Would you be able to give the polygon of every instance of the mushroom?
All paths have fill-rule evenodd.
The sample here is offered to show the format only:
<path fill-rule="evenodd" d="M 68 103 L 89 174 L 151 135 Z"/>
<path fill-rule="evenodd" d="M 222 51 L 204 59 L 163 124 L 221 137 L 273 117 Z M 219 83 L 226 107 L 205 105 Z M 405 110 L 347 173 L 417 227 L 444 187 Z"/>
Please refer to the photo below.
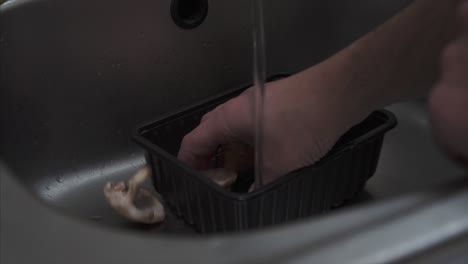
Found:
<path fill-rule="evenodd" d="M 251 169 L 253 166 L 254 153 L 251 147 L 245 144 L 235 143 L 229 143 L 231 144 L 224 145 L 220 148 L 221 154 L 219 156 L 221 160 L 222 168 L 212 169 L 203 172 L 206 176 L 222 187 L 229 190 L 232 185 L 237 181 L 238 177 L 238 173 L 242 171 L 247 169 Z"/>
<path fill-rule="evenodd" d="M 237 173 L 233 171 L 223 168 L 219 168 L 221 169 L 214 169 L 208 170 L 203 172 L 204 175 L 220 186 L 225 189 L 230 189 L 231 186 L 236 182 L 237 178 Z"/>
<path fill-rule="evenodd" d="M 143 182 L 145 182 L 151 173 L 150 167 L 146 165 L 135 174 L 128 182 L 128 188 L 123 181 L 115 183 L 111 182 L 107 182 L 104 187 L 104 194 L 109 205 L 118 213 L 122 216 L 134 222 L 149 224 L 155 224 L 164 221 L 165 217 L 165 211 L 163 206 L 159 199 L 149 190 L 140 187 Z M 243 169 L 253 166 L 253 151 L 249 146 L 241 144 L 230 144 L 222 147 L 223 168 L 211 169 L 203 172 L 203 174 L 221 187 L 229 190 L 238 178 L 237 172 Z"/>
<path fill-rule="evenodd" d="M 136 173 L 128 182 L 128 188 L 126 187 L 125 182 L 121 181 L 116 183 L 110 182 L 105 183 L 104 194 L 107 201 L 114 210 L 122 216 L 132 221 L 147 224 L 154 224 L 162 222 L 165 218 L 165 211 L 163 206 L 159 199 L 154 194 L 148 190 L 139 186 L 149 177 L 151 172 L 149 167 L 145 166 Z"/>

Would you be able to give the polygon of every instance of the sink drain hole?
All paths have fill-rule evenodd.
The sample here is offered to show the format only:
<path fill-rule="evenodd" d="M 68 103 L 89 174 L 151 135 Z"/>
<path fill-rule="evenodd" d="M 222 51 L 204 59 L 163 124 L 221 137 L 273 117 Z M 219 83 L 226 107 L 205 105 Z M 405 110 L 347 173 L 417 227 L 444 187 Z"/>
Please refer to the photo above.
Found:
<path fill-rule="evenodd" d="M 208 0 L 173 0 L 171 4 L 171 14 L 175 24 L 182 28 L 187 29 L 192 29 L 200 25 L 205 19 L 207 15 L 208 11 Z"/>

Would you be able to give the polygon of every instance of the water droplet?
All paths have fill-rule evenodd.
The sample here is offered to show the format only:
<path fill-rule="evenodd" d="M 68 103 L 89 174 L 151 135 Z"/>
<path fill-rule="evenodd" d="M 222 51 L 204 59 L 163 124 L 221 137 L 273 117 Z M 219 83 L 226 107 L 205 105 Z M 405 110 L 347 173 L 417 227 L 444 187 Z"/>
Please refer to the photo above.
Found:
<path fill-rule="evenodd" d="M 63 180 L 63 176 L 60 176 L 56 178 L 56 180 L 58 183 L 62 183 L 64 179 Z"/>
<path fill-rule="evenodd" d="M 52 197 L 52 195 L 51 194 L 47 194 L 48 197 Z"/>
<path fill-rule="evenodd" d="M 46 190 L 50 190 L 50 186 L 46 186 Z"/>

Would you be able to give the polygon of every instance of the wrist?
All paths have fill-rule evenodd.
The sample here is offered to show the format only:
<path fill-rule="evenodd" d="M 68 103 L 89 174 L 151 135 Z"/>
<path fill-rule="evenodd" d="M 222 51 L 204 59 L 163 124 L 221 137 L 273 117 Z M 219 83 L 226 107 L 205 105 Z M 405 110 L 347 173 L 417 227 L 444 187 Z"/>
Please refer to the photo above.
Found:
<path fill-rule="evenodd" d="M 311 109 L 318 109 L 320 113 L 332 119 L 330 125 L 336 125 L 337 122 L 346 128 L 359 122 L 365 118 L 372 112 L 385 106 L 380 94 L 373 92 L 379 89 L 366 89 L 367 87 L 357 84 L 357 79 L 353 77 L 353 72 L 348 68 L 346 64 L 335 61 L 341 58 L 332 58 L 304 71 L 293 77 L 299 79 L 295 82 L 301 84 L 296 86 L 297 92 L 300 96 L 296 100 L 307 100 L 308 104 Z M 317 116 L 312 119 L 317 121 Z"/>

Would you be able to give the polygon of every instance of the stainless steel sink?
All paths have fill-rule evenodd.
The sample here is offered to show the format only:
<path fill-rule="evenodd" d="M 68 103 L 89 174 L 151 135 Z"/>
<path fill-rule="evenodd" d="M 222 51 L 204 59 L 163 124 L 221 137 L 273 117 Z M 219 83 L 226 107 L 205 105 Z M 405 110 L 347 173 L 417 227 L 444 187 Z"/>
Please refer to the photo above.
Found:
<path fill-rule="evenodd" d="M 171 0 L 138 2 L 101 0 L 95 1 L 31 0 L 12 0 L 0 6 L 0 51 L 1 63 L 0 104 L 1 108 L 0 163 L 11 172 L 1 177 L 12 177 L 44 204 L 83 222 L 112 227 L 129 231 L 158 232 L 182 235 L 197 235 L 180 220 L 172 216 L 162 225 L 150 228 L 133 225 L 121 219 L 106 205 L 102 193 L 103 184 L 109 180 L 126 179 L 144 164 L 143 151 L 131 141 L 131 131 L 140 124 L 175 109 L 224 90 L 251 82 L 251 65 L 250 1 L 211 0 L 207 17 L 201 25 L 193 29 L 182 29 L 173 22 L 170 12 Z M 269 75 L 280 73 L 293 73 L 319 62 L 384 21 L 410 1 L 347 1 L 265 0 L 268 69 Z M 399 118 L 399 127 L 387 136 L 377 173 L 368 184 L 365 192 L 354 203 L 379 203 L 392 197 L 424 190 L 461 178 L 461 170 L 448 161 L 432 142 L 429 122 L 424 100 L 389 107 Z M 14 201 L 6 201 L 4 208 L 14 208 Z M 305 222 L 313 229 L 313 218 Z M 231 243 L 237 243 L 241 237 L 235 236 Z M 12 224 L 5 228 L 20 228 Z M 201 239 L 199 243 L 213 243 Z M 291 228 L 287 225 L 279 228 Z"/>

